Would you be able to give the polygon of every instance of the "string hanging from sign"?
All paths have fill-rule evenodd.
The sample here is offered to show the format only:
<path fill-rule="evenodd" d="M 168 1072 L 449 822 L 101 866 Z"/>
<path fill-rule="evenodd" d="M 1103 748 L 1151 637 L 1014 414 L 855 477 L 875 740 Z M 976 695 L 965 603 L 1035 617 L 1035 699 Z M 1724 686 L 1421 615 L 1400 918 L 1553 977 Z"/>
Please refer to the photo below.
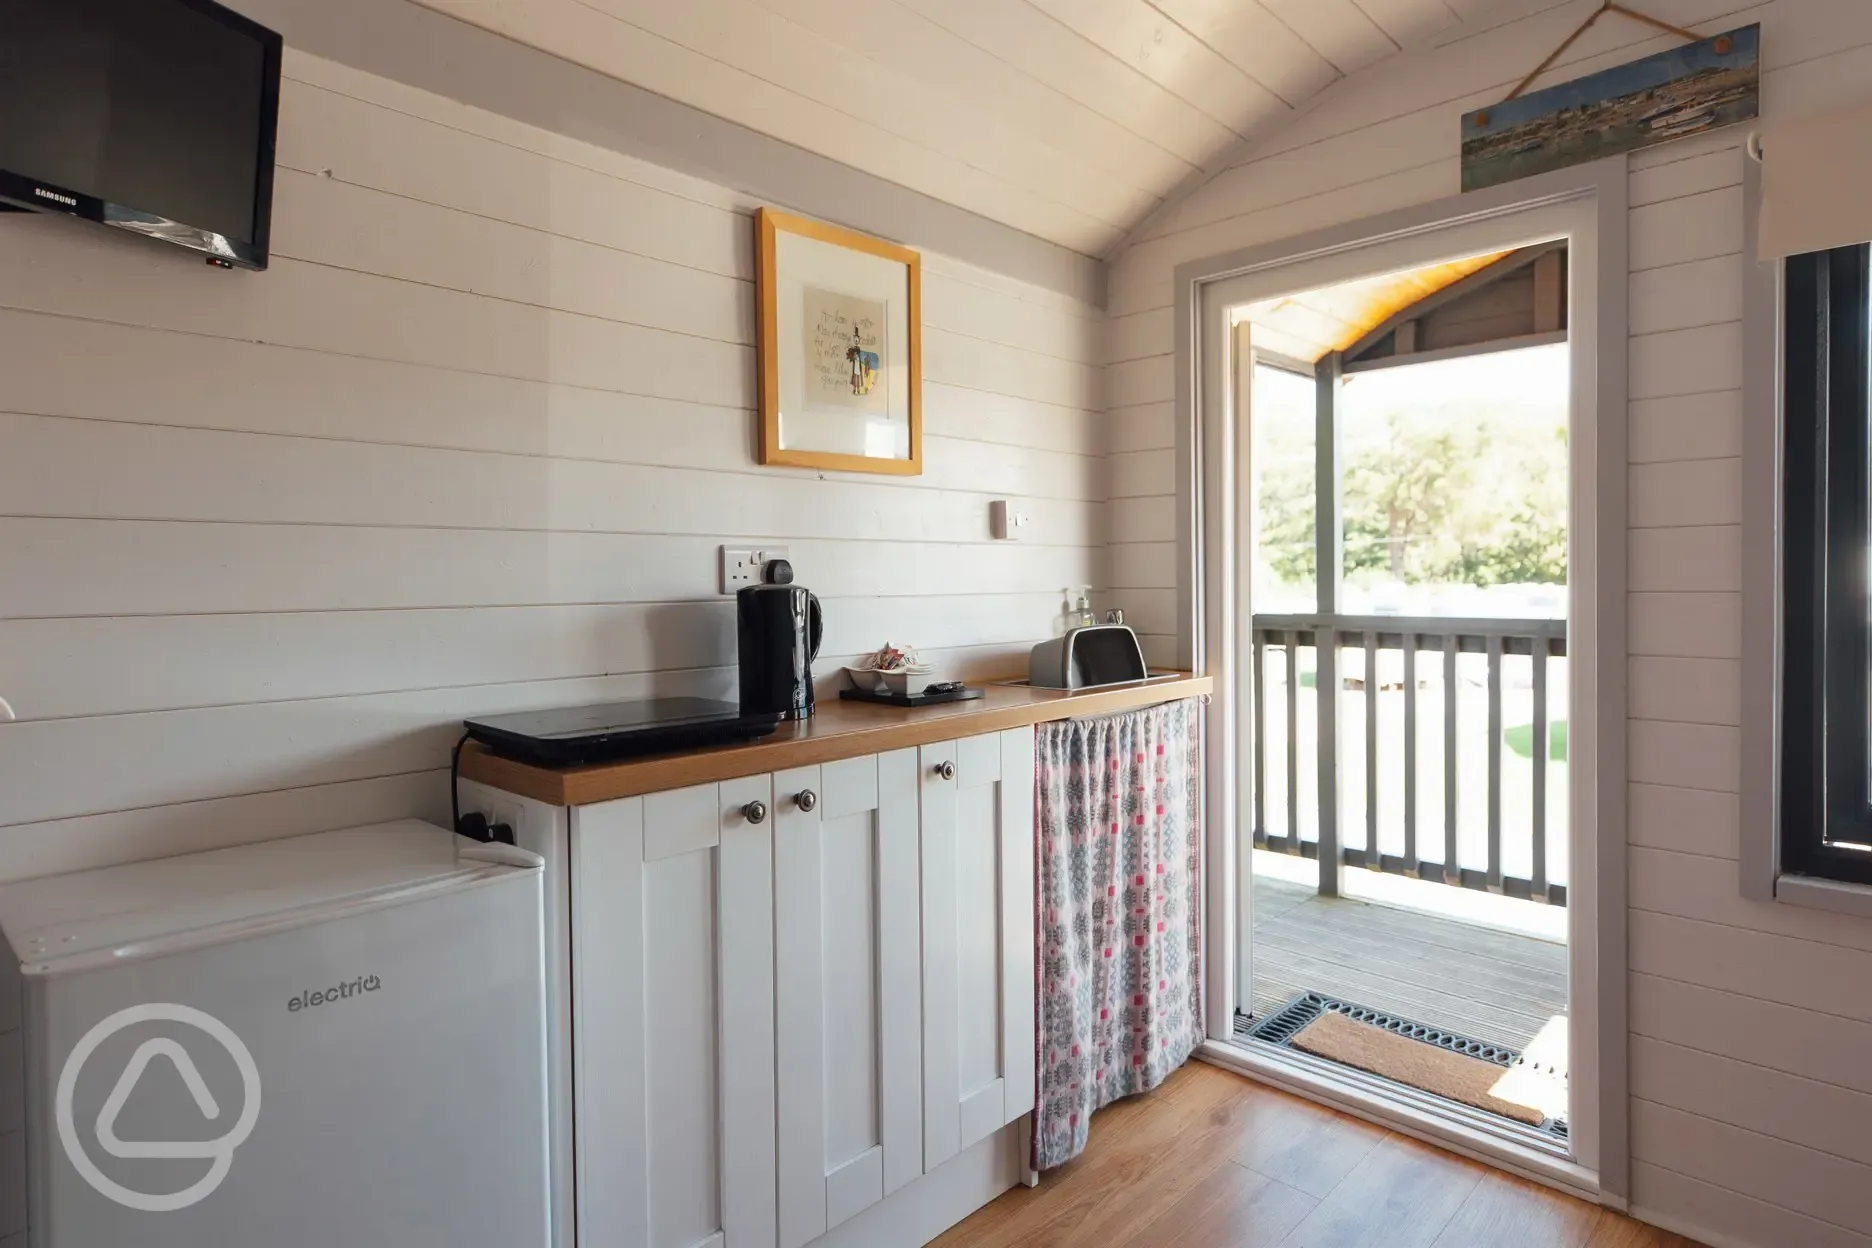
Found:
<path fill-rule="evenodd" d="M 1501 103 L 1506 103 L 1520 97 L 1535 80 L 1552 67 L 1554 63 L 1606 14 L 1613 13 L 1632 19 L 1679 37 L 1691 43 L 1699 42 L 1703 37 L 1691 31 L 1612 0 L 1602 0 L 1601 5 L 1577 27 L 1537 66 L 1521 80 Z M 1486 110 L 1474 115 L 1477 128 L 1485 127 L 1490 119 Z M 1727 54 L 1728 50 L 1719 39 L 1716 51 L 1720 54 Z"/>

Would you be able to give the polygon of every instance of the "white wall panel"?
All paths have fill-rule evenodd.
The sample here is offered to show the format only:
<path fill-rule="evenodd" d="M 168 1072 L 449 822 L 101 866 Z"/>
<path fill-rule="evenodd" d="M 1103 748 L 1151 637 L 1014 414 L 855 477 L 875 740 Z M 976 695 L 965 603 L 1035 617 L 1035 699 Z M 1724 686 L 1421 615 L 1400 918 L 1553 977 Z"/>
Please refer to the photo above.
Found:
<path fill-rule="evenodd" d="M 1741 723 L 1740 662 L 1733 660 L 1672 657 L 1633 657 L 1628 668 L 1628 708 L 1633 718 L 1729 725 Z"/>
<path fill-rule="evenodd" d="M 277 158 L 281 169 L 455 209 L 497 222 L 532 228 L 561 239 L 598 245 L 733 279 L 751 270 L 754 242 L 732 197 L 724 190 L 700 200 L 625 176 L 642 170 L 597 168 L 343 93 L 342 86 L 381 98 L 373 83 L 346 79 L 318 86 L 301 79 L 315 65 L 307 58 L 290 59 L 282 96 Z M 320 65 L 315 77 L 336 79 L 335 67 Z"/>
<path fill-rule="evenodd" d="M 1872 1168 L 1710 1118 L 1688 1113 L 1638 1098 L 1633 1107 L 1634 1148 L 1638 1156 L 1670 1155 L 1684 1174 L 1839 1227 L 1855 1230 L 1868 1225 L 1867 1183 L 1872 1181 Z M 1805 1239 L 1787 1239 L 1784 1243 L 1808 1243 Z M 1844 1105 L 1833 1112 L 1847 1112 Z"/>
<path fill-rule="evenodd" d="M 1732 859 L 1693 852 L 1681 853 L 1665 849 L 1633 847 L 1628 855 L 1630 900 L 1633 909 L 1723 924 L 1728 927 L 1783 936 L 1872 953 L 1872 926 L 1853 916 L 1830 911 L 1752 901 L 1742 897 L 1736 864 Z"/>
<path fill-rule="evenodd" d="M 1110 450 L 1114 453 L 1151 449 L 1172 449 L 1176 443 L 1175 415 L 1172 403 L 1166 401 L 1130 406 L 1113 405 L 1107 414 Z"/>
<path fill-rule="evenodd" d="M 1673 144 L 1659 149 L 1660 157 L 1668 162 L 1634 170 L 1630 180 L 1630 203 L 1635 207 L 1681 198 L 1741 184 L 1741 147 L 1732 134 L 1724 134 L 1719 149 L 1688 156 L 1682 155 L 1683 149 Z"/>
<path fill-rule="evenodd" d="M 1697 458 L 1723 458 L 1741 455 L 1742 398 L 1739 389 L 1639 401 L 1631 404 L 1628 420 L 1629 458 L 1633 464 Z"/>
<path fill-rule="evenodd" d="M 1872 1093 L 1872 1074 L 1863 1058 L 1872 1040 L 1872 1025 L 1825 1012 L 1790 1008 L 1770 1001 L 1639 972 L 1632 977 L 1633 1036 L 1655 1038 L 1749 1064 L 1864 1093 Z"/>
<path fill-rule="evenodd" d="M 732 696 L 732 602 L 716 594 L 716 546 L 743 540 L 783 543 L 828 610 L 825 667 L 889 640 L 916 644 L 961 675 L 1016 669 L 1058 616 L 1060 586 L 1098 582 L 1104 494 L 1100 310 L 973 266 L 927 253 L 926 475 L 905 480 L 760 468 L 754 461 L 753 207 L 746 195 L 295 52 L 283 87 L 274 266 L 264 274 L 214 272 L 186 253 L 53 218 L 12 220 L 0 240 L 0 494 L 0 687 L 24 721 L 0 727 L 0 874 L 10 878 L 396 816 L 447 818 L 443 769 L 464 715 L 673 692 Z M 988 501 L 1013 497 L 1034 521 L 1020 544 L 990 540 Z"/>
<path fill-rule="evenodd" d="M 1739 732 L 1730 727 L 1633 719 L 1629 726 L 1629 775 L 1632 782 L 1662 784 L 1727 792 L 1737 791 L 1739 769 Z"/>
<path fill-rule="evenodd" d="M 1757 1245 L 1800 1244 L 1804 1248 L 1872 1248 L 1872 1238 L 1787 1208 L 1754 1199 L 1731 1189 L 1639 1160 L 1634 1167 L 1634 1213 L 1644 1216 L 1664 1215 L 1681 1225 L 1722 1228 L 1727 1238 L 1735 1243 Z"/>
<path fill-rule="evenodd" d="M 1630 257 L 1633 273 L 1714 257 L 1738 254 L 1742 247 L 1742 196 L 1738 185 L 1717 190 L 1634 207 L 1631 211 Z"/>
<path fill-rule="evenodd" d="M 1174 589 L 1176 580 L 1175 547 L 1174 542 L 1124 542 L 1115 540 L 1109 548 L 1109 583 L 1115 589 Z"/>
<path fill-rule="evenodd" d="M 492 606 L 679 603 L 713 597 L 717 586 L 716 547 L 733 533 L 694 536 L 281 524 L 0 518 L 0 585 L 7 614 L 20 618 L 420 609 Z M 1040 546 L 1029 543 L 893 542 L 791 539 L 788 547 L 798 567 L 812 569 L 812 588 L 824 598 L 902 599 L 931 596 L 931 585 L 965 586 L 968 594 L 1017 595 L 1039 586 L 1092 583 L 1093 552 L 1089 548 Z M 899 580 L 905 563 L 913 563 L 928 580 L 921 584 Z"/>
<path fill-rule="evenodd" d="M 1688 657 L 1740 658 L 1740 594 L 1719 592 L 1632 592 L 1628 602 L 1628 650 L 1633 656 L 1652 655 Z"/>
<path fill-rule="evenodd" d="M 1741 320 L 1742 314 L 1741 265 L 1733 254 L 1633 272 L 1629 289 L 1629 329 L 1635 335 Z"/>
<path fill-rule="evenodd" d="M 1738 854 L 1739 798 L 1732 794 L 1649 784 L 1629 785 L 1628 832 L 1630 844 L 1735 860 Z"/>
<path fill-rule="evenodd" d="M 153 845 L 170 855 L 212 850 L 269 839 L 375 824 L 415 816 L 446 826 L 450 811 L 447 767 L 407 773 L 32 823 L 15 824 L 0 830 L 0 868 L 8 880 L 92 869 L 147 857 Z"/>
<path fill-rule="evenodd" d="M 220 272 L 184 252 L 150 247 L 144 240 L 91 230 L 64 219 L 40 218 L 13 223 L 0 236 L 0 263 L 9 274 L 4 306 L 88 319 L 103 319 L 247 341 L 279 342 L 328 352 L 733 406 L 750 406 L 753 390 L 752 347 L 278 257 L 264 275 Z"/>
<path fill-rule="evenodd" d="M 713 470 L 755 467 L 750 409 L 345 356 L 323 352 L 19 312 L 0 312 L 0 410 L 18 413 L 524 455 Z M 1012 401 L 994 425 L 978 390 L 953 390 L 926 414 L 926 472 L 899 488 L 945 488 L 1086 499 L 1098 497 L 1092 416 L 1086 410 Z M 111 358 L 119 367 L 100 371 L 91 362 Z"/>
<path fill-rule="evenodd" d="M 1730 926 L 1715 920 L 1685 919 L 1634 908 L 1630 919 L 1633 970 L 1861 1022 L 1872 1022 L 1872 953 Z"/>
<path fill-rule="evenodd" d="M 1126 316 L 1114 317 L 1109 320 L 1106 331 L 1106 363 L 1111 364 L 1153 356 L 1173 354 L 1174 348 L 1174 321 L 1169 308 L 1156 308 Z"/>
<path fill-rule="evenodd" d="M 1628 523 L 1634 528 L 1690 526 L 1735 526 L 1741 521 L 1741 464 L 1739 458 L 1725 459 L 1700 459 L 1632 465 L 1628 479 Z"/>
<path fill-rule="evenodd" d="M 926 429 L 997 446 L 1034 446 L 1065 453 L 1088 455 L 1102 453 L 1101 424 L 1094 410 L 1069 407 L 925 379 L 924 408 Z"/>
<path fill-rule="evenodd" d="M 1742 335 L 1739 321 L 1636 336 L 1631 339 L 1629 389 L 1630 399 L 1637 400 L 1737 389 L 1741 384 Z"/>
<path fill-rule="evenodd" d="M 652 674 L 474 686 L 369 695 L 0 724 L 0 787 L 9 824 L 35 823 L 332 784 L 444 768 L 466 716 L 660 696 L 733 697 L 734 673 L 729 668 Z M 161 833 L 169 824 L 154 811 L 147 825 L 155 831 L 134 858 L 166 856 L 177 851 Z M 19 845 L 20 857 L 5 867 L 19 877 L 38 875 L 31 845 Z M 436 807 L 424 801 L 406 813 L 436 816 Z M 269 839 L 262 827 L 245 840 Z"/>
<path fill-rule="evenodd" d="M 17 515 L 47 517 L 174 520 L 689 534 L 746 533 L 877 540 L 988 540 L 988 494 L 915 489 L 850 475 L 832 482 L 805 474 L 742 469 L 727 473 L 532 455 L 498 454 L 0 414 L 0 436 L 13 452 L 0 463 L 0 488 Z M 1022 505 L 1032 520 L 1024 540 L 1040 545 L 1091 545 L 1095 510 L 1084 501 L 1034 498 Z M 83 475 L 60 471 L 78 462 L 87 466 Z"/>
<path fill-rule="evenodd" d="M 1629 588 L 1635 593 L 1676 593 L 1683 594 L 1736 593 L 1740 591 L 1740 534 L 1736 525 L 1633 529 L 1629 535 Z"/>
<path fill-rule="evenodd" d="M 1174 541 L 1176 534 L 1174 498 L 1166 495 L 1113 499 L 1110 504 L 1110 535 L 1113 540 L 1157 543 Z"/>
<path fill-rule="evenodd" d="M 1168 496 L 1174 491 L 1174 453 L 1168 449 L 1115 454 L 1109 458 L 1108 495 L 1114 499 L 1121 497 Z"/>

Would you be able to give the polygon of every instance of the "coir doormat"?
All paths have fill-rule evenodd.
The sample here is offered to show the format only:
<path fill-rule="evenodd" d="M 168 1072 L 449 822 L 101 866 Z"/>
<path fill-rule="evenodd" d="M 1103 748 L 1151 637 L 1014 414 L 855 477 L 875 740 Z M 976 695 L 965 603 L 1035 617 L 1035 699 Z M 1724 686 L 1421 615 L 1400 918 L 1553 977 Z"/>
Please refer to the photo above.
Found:
<path fill-rule="evenodd" d="M 1239 1035 L 1289 1047 L 1414 1088 L 1542 1129 L 1545 1133 L 1564 1139 L 1567 1128 L 1534 1101 L 1564 1103 L 1564 1085 L 1537 1088 L 1538 1096 L 1527 1095 L 1530 1076 L 1538 1083 L 1543 1072 L 1526 1067 L 1517 1051 L 1460 1036 L 1313 993 L 1301 993 L 1281 1009 L 1238 1030 Z"/>

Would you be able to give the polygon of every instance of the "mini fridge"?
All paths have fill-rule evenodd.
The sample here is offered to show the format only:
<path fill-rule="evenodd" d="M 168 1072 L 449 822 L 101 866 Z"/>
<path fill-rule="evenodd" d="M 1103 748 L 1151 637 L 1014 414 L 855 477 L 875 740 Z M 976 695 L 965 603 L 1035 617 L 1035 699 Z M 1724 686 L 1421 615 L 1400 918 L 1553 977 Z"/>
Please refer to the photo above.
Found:
<path fill-rule="evenodd" d="M 0 928 L 11 951 L 0 971 L 0 1248 L 548 1248 L 550 1242 L 544 903 L 541 859 L 509 846 L 479 844 L 430 825 L 409 821 L 287 839 L 0 886 Z"/>

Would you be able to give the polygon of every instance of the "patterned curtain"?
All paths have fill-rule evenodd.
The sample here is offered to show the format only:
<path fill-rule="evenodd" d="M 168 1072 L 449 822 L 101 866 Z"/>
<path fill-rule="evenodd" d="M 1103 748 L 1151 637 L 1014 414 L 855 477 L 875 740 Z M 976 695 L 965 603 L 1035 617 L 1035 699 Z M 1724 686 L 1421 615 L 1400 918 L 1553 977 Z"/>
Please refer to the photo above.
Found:
<path fill-rule="evenodd" d="M 1200 957 L 1199 701 L 1191 700 L 1105 718 L 1044 724 L 1037 729 L 1037 922 L 1039 927 L 1037 1092 L 1032 1161 L 1037 1170 L 1062 1165 L 1084 1149 L 1091 1113 L 1117 1099 L 1154 1088 L 1186 1060 L 1204 1035 Z"/>

